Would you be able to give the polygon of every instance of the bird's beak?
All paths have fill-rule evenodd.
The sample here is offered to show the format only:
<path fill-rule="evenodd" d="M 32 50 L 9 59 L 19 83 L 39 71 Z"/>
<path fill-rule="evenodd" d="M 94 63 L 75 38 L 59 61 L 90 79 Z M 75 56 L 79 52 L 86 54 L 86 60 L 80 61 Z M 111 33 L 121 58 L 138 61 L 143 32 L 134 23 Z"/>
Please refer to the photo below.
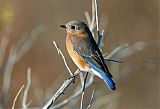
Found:
<path fill-rule="evenodd" d="M 66 28 L 66 26 L 64 25 L 59 25 L 61 26 L 59 27 Z"/>

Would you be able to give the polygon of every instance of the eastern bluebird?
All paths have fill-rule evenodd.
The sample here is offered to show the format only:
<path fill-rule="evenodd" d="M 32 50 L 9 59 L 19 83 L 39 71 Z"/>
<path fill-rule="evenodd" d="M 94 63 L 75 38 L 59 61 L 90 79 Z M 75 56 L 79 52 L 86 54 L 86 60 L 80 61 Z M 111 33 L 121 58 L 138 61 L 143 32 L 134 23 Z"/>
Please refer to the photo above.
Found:
<path fill-rule="evenodd" d="M 79 68 L 81 70 L 87 72 L 92 72 L 99 77 L 104 80 L 105 84 L 107 85 L 109 89 L 114 90 L 116 89 L 115 85 L 116 85 L 112 79 L 112 76 L 108 69 L 101 52 L 99 49 L 97 44 L 93 37 L 91 32 L 87 25 L 83 22 L 79 21 L 71 21 L 65 24 L 66 25 L 61 25 L 61 27 L 66 29 L 67 33 L 66 40 L 66 47 L 68 51 L 69 54 L 74 62 Z"/>

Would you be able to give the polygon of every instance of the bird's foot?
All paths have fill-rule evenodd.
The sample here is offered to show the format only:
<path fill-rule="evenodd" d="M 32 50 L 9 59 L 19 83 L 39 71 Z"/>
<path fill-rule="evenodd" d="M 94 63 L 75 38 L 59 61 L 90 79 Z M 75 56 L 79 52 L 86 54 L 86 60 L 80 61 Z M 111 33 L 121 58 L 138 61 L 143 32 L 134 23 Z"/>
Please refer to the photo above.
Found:
<path fill-rule="evenodd" d="M 73 77 L 73 83 L 75 83 L 75 79 L 76 75 L 72 74 L 74 75 L 72 75 L 67 79 L 72 79 Z"/>

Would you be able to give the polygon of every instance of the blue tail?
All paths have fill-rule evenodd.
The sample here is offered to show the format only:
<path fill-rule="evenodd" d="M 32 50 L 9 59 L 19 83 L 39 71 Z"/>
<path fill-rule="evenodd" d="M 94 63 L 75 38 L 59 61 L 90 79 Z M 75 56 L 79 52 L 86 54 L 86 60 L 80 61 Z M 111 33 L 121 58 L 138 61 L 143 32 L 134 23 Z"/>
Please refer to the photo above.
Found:
<path fill-rule="evenodd" d="M 99 68 L 98 67 L 95 63 L 92 62 L 89 58 L 85 57 L 85 58 L 87 61 L 88 62 L 89 62 L 90 67 L 95 71 L 97 71 L 95 73 L 99 76 L 101 76 L 99 77 L 103 79 L 105 83 L 108 87 L 110 90 L 115 90 L 116 89 L 115 85 L 116 85 L 112 79 L 113 78 L 111 78 L 103 71 Z M 93 73 L 94 73 L 94 72 L 93 71 Z"/>
<path fill-rule="evenodd" d="M 95 70 L 98 74 L 102 79 L 103 79 L 105 83 L 108 87 L 110 90 L 115 90 L 116 89 L 115 85 L 116 85 L 112 79 L 104 72 L 97 67 L 98 66 L 93 65 L 93 66 L 90 64 L 94 71 Z M 93 73 L 94 73 L 94 72 L 93 71 Z"/>

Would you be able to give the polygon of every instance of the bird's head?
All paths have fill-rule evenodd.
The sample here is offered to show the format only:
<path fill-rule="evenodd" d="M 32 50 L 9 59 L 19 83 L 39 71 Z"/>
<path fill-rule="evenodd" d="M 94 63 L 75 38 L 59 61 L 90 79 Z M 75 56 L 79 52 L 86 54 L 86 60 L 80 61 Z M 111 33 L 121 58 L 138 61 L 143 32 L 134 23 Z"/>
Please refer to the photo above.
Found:
<path fill-rule="evenodd" d="M 85 29 L 88 29 L 87 25 L 83 22 L 79 21 L 74 21 L 76 20 L 72 21 L 71 21 L 65 24 L 66 25 L 62 25 L 59 27 L 65 28 L 67 32 L 67 33 L 74 34 L 78 34 L 83 33 L 87 30 Z"/>

